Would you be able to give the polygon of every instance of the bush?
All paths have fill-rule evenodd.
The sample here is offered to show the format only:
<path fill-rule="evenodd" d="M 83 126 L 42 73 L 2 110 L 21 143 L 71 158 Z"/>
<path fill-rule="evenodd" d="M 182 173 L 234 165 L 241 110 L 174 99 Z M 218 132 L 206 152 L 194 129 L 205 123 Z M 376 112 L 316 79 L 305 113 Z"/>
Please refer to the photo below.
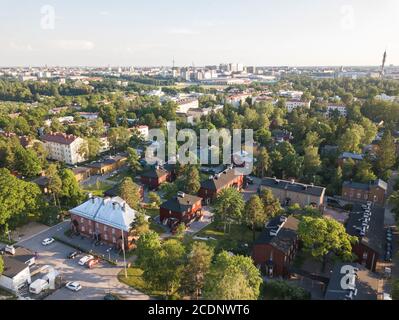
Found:
<path fill-rule="evenodd" d="M 311 296 L 310 292 L 309 292 L 302 288 L 298 286 L 294 285 L 282 280 L 271 280 L 265 284 L 263 288 L 264 294 L 266 299 L 271 300 L 310 300 Z"/>
<path fill-rule="evenodd" d="M 399 300 L 399 279 L 397 279 L 393 281 L 392 292 L 392 299 L 395 300 Z"/>

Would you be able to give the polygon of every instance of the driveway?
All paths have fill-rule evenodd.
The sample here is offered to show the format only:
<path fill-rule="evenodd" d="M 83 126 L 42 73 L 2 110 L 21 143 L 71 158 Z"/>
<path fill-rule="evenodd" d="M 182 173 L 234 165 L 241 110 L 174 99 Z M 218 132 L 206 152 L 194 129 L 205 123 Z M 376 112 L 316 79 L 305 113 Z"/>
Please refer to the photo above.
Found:
<path fill-rule="evenodd" d="M 248 185 L 247 188 L 242 190 L 241 193 L 243 196 L 245 202 L 249 201 L 252 196 L 257 194 L 258 189 L 261 183 L 261 179 L 256 177 L 252 177 L 253 181 L 253 184 Z"/>
<path fill-rule="evenodd" d="M 40 243 L 44 238 L 53 236 L 65 226 L 62 223 L 28 239 L 20 242 L 18 244 L 38 253 L 37 265 L 50 265 L 60 272 L 63 281 L 78 281 L 82 286 L 82 290 L 78 292 L 72 292 L 65 288 L 59 289 L 45 299 L 52 300 L 101 300 L 106 293 L 110 291 L 131 300 L 148 300 L 148 296 L 120 282 L 117 278 L 118 274 L 123 268 L 103 262 L 91 269 L 78 265 L 79 257 L 71 260 L 65 258 L 74 249 L 56 241 L 48 246 L 44 246 Z"/>

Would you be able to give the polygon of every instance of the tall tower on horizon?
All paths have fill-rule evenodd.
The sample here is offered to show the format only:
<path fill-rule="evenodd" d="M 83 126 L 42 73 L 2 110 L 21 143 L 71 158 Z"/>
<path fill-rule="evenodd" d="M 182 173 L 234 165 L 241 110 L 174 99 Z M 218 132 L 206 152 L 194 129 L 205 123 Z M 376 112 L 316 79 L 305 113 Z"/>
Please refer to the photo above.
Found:
<path fill-rule="evenodd" d="M 381 80 L 384 76 L 385 70 L 385 65 L 387 56 L 387 52 L 385 49 L 383 56 L 382 64 L 380 74 Z"/>

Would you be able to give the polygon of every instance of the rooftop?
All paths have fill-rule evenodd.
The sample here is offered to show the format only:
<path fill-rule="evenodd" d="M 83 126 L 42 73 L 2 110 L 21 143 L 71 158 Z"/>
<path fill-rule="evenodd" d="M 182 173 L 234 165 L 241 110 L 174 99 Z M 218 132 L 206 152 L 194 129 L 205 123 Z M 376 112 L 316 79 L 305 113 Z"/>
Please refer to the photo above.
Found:
<path fill-rule="evenodd" d="M 282 216 L 278 216 L 269 221 L 265 228 L 256 240 L 254 244 L 269 244 L 281 251 L 287 254 L 292 245 L 298 238 L 297 232 L 299 220 L 291 216 L 287 218 Z"/>
<path fill-rule="evenodd" d="M 202 200 L 202 198 L 195 196 L 187 194 L 182 194 L 176 196 L 171 199 L 166 201 L 167 202 L 162 203 L 160 207 L 174 212 L 184 213 L 191 209 L 193 205 L 194 204 Z"/>
<path fill-rule="evenodd" d="M 322 196 L 325 191 L 324 187 L 317 186 L 305 184 L 300 183 L 293 181 L 282 180 L 274 178 L 265 178 L 264 180 L 263 178 L 261 185 L 266 187 L 287 190 L 293 192 L 312 195 L 317 196 Z"/>
<path fill-rule="evenodd" d="M 201 187 L 205 189 L 214 190 L 219 190 L 235 180 L 239 175 L 236 175 L 234 169 L 227 169 L 222 172 L 218 174 L 207 180 L 202 181 L 201 183 Z"/>
<path fill-rule="evenodd" d="M 55 132 L 51 132 L 51 133 L 46 134 L 41 137 L 42 140 L 48 142 L 53 142 L 55 143 L 69 145 L 75 141 L 78 137 L 77 137 L 73 135 L 68 135 L 64 133 Z"/>
<path fill-rule="evenodd" d="M 325 296 L 325 300 L 377 300 L 379 280 L 374 274 L 359 264 L 351 263 L 339 263 L 333 268 Z M 341 280 L 346 276 L 348 280 L 343 284 L 345 285 L 353 287 L 352 298 L 350 298 L 350 289 L 346 289 L 342 288 Z M 345 266 L 357 268 L 356 274 L 347 274 L 348 271 L 345 270 Z"/>
<path fill-rule="evenodd" d="M 378 187 L 384 190 L 387 190 L 387 186 L 388 187 L 386 182 L 380 179 L 378 179 L 376 180 L 371 182 L 367 184 L 368 183 L 361 183 L 350 181 L 344 181 L 343 184 L 344 187 L 348 187 L 354 189 L 368 190 L 372 187 Z"/>
<path fill-rule="evenodd" d="M 2 274 L 2 275 L 7 277 L 9 278 L 13 278 L 27 268 L 29 268 L 29 266 L 15 258 L 15 257 L 10 256 L 7 255 L 3 256 L 4 266 L 4 270 Z"/>
<path fill-rule="evenodd" d="M 125 231 L 129 231 L 132 223 L 135 219 L 137 212 L 128 205 L 123 199 L 119 197 L 107 198 L 93 197 L 82 204 L 68 211 L 74 214 L 118 229 L 122 229 Z"/>

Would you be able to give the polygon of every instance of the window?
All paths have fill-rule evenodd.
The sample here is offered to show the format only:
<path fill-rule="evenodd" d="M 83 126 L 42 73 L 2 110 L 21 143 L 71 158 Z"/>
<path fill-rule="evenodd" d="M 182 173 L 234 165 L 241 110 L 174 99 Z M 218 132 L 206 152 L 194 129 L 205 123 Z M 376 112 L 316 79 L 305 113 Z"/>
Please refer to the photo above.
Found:
<path fill-rule="evenodd" d="M 108 231 L 107 230 L 107 226 L 105 224 L 104 226 L 104 232 Z"/>
<path fill-rule="evenodd" d="M 115 234 L 115 230 L 116 229 L 112 228 L 112 234 Z"/>
<path fill-rule="evenodd" d="M 116 243 L 116 238 L 114 237 L 112 237 L 112 242 L 115 243 Z"/>
<path fill-rule="evenodd" d="M 81 232 L 85 232 L 85 227 L 83 226 L 81 226 Z"/>
<path fill-rule="evenodd" d="M 106 234 L 104 234 L 104 238 L 107 242 L 108 238 L 108 235 Z"/>
<path fill-rule="evenodd" d="M 81 224 L 82 223 L 84 222 L 84 218 L 82 216 L 80 219 Z"/>

